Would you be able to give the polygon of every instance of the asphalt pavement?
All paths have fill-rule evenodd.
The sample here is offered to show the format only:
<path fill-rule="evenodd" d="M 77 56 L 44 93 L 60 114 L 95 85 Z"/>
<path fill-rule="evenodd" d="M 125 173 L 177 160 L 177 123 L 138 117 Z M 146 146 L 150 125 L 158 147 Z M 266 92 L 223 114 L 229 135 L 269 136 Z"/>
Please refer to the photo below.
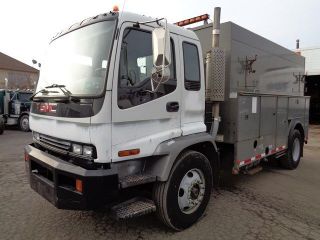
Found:
<path fill-rule="evenodd" d="M 25 133 L 13 129 L 5 131 L 4 135 L 0 135 L 0 239 L 21 239 L 25 240 L 44 239 L 48 240 L 55 239 L 92 239 L 96 240 L 101 239 L 125 239 L 129 240 L 148 239 L 241 239 L 291 239 L 320 240 L 320 126 L 311 126 L 310 131 L 309 142 L 305 147 L 304 156 L 298 169 L 292 171 L 280 169 L 274 163 L 265 166 L 263 171 L 253 176 L 243 175 L 221 180 L 224 181 L 219 191 L 214 191 L 207 210 L 202 219 L 196 224 L 187 230 L 176 233 L 163 226 L 153 214 L 126 221 L 116 221 L 111 218 L 109 210 L 105 208 L 95 211 L 81 211 L 61 210 L 57 209 L 41 197 L 30 188 L 27 181 L 23 157 L 23 146 L 31 142 L 31 133 Z"/>

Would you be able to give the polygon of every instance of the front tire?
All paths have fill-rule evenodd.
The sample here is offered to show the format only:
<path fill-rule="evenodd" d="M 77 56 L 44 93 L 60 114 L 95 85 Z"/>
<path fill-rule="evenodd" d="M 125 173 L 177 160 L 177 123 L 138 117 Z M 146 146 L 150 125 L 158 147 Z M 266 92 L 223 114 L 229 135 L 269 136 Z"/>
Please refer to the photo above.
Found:
<path fill-rule="evenodd" d="M 303 142 L 302 137 L 299 131 L 295 129 L 290 135 L 288 141 L 288 148 L 286 154 L 282 157 L 280 159 L 281 166 L 287 169 L 288 169 L 292 170 L 297 168 L 300 162 L 301 156 L 302 156 Z"/>
<path fill-rule="evenodd" d="M 177 231 L 180 231 L 189 227 L 195 223 L 203 214 L 210 199 L 213 178 L 211 166 L 209 160 L 201 153 L 194 151 L 186 151 L 179 156 L 171 171 L 168 180 L 165 182 L 156 182 L 154 189 L 154 201 L 156 204 L 158 218 L 169 227 Z"/>
<path fill-rule="evenodd" d="M 29 116 L 27 115 L 23 115 L 22 117 L 21 115 L 19 122 L 20 130 L 26 132 L 30 131 L 29 122 Z"/>

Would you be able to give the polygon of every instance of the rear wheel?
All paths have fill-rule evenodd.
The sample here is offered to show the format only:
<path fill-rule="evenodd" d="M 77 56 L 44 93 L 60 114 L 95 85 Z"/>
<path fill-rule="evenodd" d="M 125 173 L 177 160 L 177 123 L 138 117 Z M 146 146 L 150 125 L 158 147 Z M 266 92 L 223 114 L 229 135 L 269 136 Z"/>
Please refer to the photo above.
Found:
<path fill-rule="evenodd" d="M 154 193 L 154 198 L 157 208 L 157 214 L 160 220 L 172 229 L 179 231 L 189 227 L 197 221 L 203 214 L 210 199 L 212 184 L 212 170 L 208 159 L 201 153 L 193 151 L 186 151 L 179 157 L 173 167 L 167 182 L 159 182 L 155 184 Z"/>
<path fill-rule="evenodd" d="M 301 156 L 302 156 L 303 142 L 301 135 L 299 131 L 295 129 L 290 135 L 288 141 L 288 148 L 286 153 L 282 158 L 281 156 L 280 162 L 282 166 L 283 167 L 287 169 L 292 169 L 290 170 L 297 168 L 300 162 Z"/>
<path fill-rule="evenodd" d="M 29 117 L 28 115 L 24 115 L 20 117 L 19 123 L 21 131 L 27 132 L 30 131 L 29 122 Z"/>

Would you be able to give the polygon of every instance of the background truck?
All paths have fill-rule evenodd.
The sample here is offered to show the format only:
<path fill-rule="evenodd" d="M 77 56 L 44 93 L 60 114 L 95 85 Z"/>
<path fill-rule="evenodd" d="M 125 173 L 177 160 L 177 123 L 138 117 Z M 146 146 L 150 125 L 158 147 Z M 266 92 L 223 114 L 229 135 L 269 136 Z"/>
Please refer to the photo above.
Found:
<path fill-rule="evenodd" d="M 303 96 L 304 58 L 231 22 L 220 24 L 220 8 L 215 8 L 214 23 L 200 26 L 193 29 L 186 29 L 181 26 L 209 19 L 207 14 L 182 21 L 174 25 L 168 24 L 165 19 L 154 19 L 136 14 L 112 12 L 95 16 L 72 26 L 54 37 L 49 47 L 47 63 L 43 65 L 36 92 L 33 97 L 30 119 L 30 125 L 33 132 L 33 143 L 25 147 L 25 159 L 31 187 L 58 208 L 67 209 L 91 209 L 111 202 L 113 215 L 120 220 L 156 211 L 160 220 L 172 229 L 181 230 L 190 226 L 202 216 L 210 199 L 212 186 L 218 184 L 221 170 L 228 170 L 234 174 L 256 172 L 261 162 L 275 157 L 286 169 L 296 169 L 303 154 L 303 147 L 308 138 L 308 120 L 309 98 Z"/>
<path fill-rule="evenodd" d="M 31 105 L 31 101 L 29 99 L 32 95 L 32 91 L 16 90 L 10 90 L 0 89 L 0 115 L 4 124 L 2 125 L 4 129 L 4 125 L 10 126 L 13 125 L 19 125 L 21 130 L 26 132 L 30 130 L 29 125 L 29 114 Z"/>

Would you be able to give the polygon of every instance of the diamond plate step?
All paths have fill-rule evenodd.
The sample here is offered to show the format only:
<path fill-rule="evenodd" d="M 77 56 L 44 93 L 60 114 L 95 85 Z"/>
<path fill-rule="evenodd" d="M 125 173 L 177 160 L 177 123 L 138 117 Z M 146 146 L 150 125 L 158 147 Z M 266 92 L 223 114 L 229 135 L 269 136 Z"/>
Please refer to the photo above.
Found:
<path fill-rule="evenodd" d="M 149 199 L 145 198 L 139 198 L 137 197 L 124 202 L 117 205 L 113 206 L 111 210 L 114 217 L 119 220 L 120 219 L 127 219 L 136 217 L 144 215 L 156 211 L 156 207 L 153 201 Z"/>
<path fill-rule="evenodd" d="M 120 179 L 120 187 L 122 188 L 126 188 L 143 184 L 153 182 L 157 179 L 156 178 L 155 176 L 140 174 L 136 174 L 138 175 L 130 175 Z"/>

